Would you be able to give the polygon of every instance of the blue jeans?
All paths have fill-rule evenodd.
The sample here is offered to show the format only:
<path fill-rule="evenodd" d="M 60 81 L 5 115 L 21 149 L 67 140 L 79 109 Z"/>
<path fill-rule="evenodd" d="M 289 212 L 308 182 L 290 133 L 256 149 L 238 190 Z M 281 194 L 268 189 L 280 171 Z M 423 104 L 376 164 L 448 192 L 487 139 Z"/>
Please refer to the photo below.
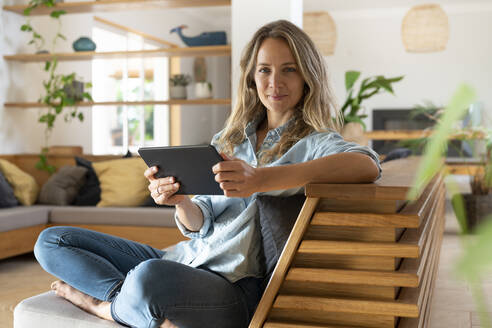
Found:
<path fill-rule="evenodd" d="M 167 319 L 180 328 L 209 327 L 219 328 L 224 327 L 238 328 L 247 327 L 261 296 L 261 279 L 253 278 L 245 278 L 231 284 L 226 278 L 203 267 L 195 268 L 179 263 L 161 259 L 164 251 L 149 246 L 106 234 L 75 227 L 52 227 L 44 230 L 39 236 L 34 251 L 37 260 L 46 271 L 86 294 L 103 301 L 111 302 L 111 314 L 114 320 L 124 326 L 137 327 L 158 327 Z"/>

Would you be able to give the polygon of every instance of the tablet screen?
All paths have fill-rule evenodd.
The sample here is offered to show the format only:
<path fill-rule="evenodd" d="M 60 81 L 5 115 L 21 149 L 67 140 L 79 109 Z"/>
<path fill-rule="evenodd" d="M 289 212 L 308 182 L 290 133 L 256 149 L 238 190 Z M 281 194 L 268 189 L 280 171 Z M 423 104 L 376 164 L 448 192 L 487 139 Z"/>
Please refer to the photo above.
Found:
<path fill-rule="evenodd" d="M 157 178 L 162 178 L 172 176 L 180 183 L 180 187 L 176 194 L 195 195 L 223 195 L 223 191 L 215 180 L 215 176 L 212 169 L 215 164 L 223 160 L 220 155 L 212 145 L 197 145 L 195 146 L 152 147 L 142 147 L 137 151 L 149 167 L 154 166 L 158 166 L 158 171 L 154 176 Z"/>

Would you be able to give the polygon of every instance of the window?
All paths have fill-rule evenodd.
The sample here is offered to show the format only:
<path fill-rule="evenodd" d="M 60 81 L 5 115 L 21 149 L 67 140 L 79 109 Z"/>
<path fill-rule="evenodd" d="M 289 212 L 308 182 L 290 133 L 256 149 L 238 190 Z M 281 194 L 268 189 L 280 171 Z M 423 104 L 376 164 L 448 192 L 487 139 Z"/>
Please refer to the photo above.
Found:
<path fill-rule="evenodd" d="M 140 146 L 164 146 L 169 145 L 169 105 L 120 105 L 110 106 L 94 106 L 92 113 L 92 148 L 94 154 L 123 154 L 129 150 L 135 153 Z M 168 58 L 158 57 L 160 58 L 134 58 L 107 60 L 95 59 L 92 66 L 92 94 L 95 101 L 136 102 L 146 100 L 167 99 L 169 69 Z M 93 30 L 93 39 L 97 45 L 97 51 L 123 51 L 149 49 L 157 48 L 138 35 L 105 29 L 95 26 Z"/>

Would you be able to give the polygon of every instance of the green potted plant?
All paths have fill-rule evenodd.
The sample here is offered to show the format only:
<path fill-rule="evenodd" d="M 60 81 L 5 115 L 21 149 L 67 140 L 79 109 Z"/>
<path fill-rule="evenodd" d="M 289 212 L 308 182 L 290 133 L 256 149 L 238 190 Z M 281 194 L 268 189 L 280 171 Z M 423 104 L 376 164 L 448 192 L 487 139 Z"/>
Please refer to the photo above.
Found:
<path fill-rule="evenodd" d="M 471 193 L 462 195 L 464 200 L 467 218 L 467 228 L 470 230 L 474 230 L 479 223 L 489 214 L 492 214 L 492 141 L 490 133 L 488 136 L 487 152 L 482 157 L 480 166 L 476 169 L 470 177 L 470 181 Z"/>
<path fill-rule="evenodd" d="M 363 132 L 366 128 L 365 124 L 362 120 L 368 116 L 364 112 L 363 101 L 370 98 L 379 93 L 387 92 L 394 94 L 392 84 L 397 82 L 403 79 L 403 76 L 391 78 L 387 78 L 381 75 L 374 76 L 363 79 L 357 91 L 354 85 L 362 73 L 358 71 L 347 71 L 345 74 L 345 86 L 347 94 L 346 99 L 341 108 L 341 112 L 343 116 L 344 124 L 342 134 L 345 139 L 363 144 L 367 144 L 367 140 L 364 139 Z"/>
<path fill-rule="evenodd" d="M 36 168 L 52 173 L 57 169 L 48 163 L 47 156 L 48 142 L 57 117 L 63 114 L 65 121 L 71 121 L 74 117 L 83 122 L 84 117 L 83 113 L 77 109 L 76 103 L 80 101 L 87 100 L 92 101 L 91 93 L 83 91 L 84 82 L 76 81 L 76 73 L 65 74 L 61 74 L 56 71 L 59 62 L 54 54 L 50 59 L 45 62 L 44 69 L 48 74 L 48 78 L 43 81 L 44 94 L 40 95 L 39 102 L 47 106 L 45 112 L 41 114 L 38 120 L 40 123 L 45 124 L 45 145 L 41 151 L 40 159 L 36 164 Z M 43 36 L 36 32 L 28 20 L 20 29 L 25 32 L 32 34 L 31 39 L 28 44 L 33 44 L 39 53 L 49 52 L 44 49 L 45 40 Z M 62 10 L 57 10 L 54 8 L 49 16 L 58 22 L 58 30 L 52 42 L 51 52 L 53 53 L 58 39 L 66 40 L 66 38 L 61 32 L 61 23 L 60 16 L 67 13 Z M 29 16 L 32 10 L 39 6 L 45 6 L 52 9 L 58 1 L 54 0 L 31 0 L 24 11 L 24 15 Z M 85 87 L 89 88 L 93 86 L 88 82 Z"/>
<path fill-rule="evenodd" d="M 170 83 L 169 91 L 169 95 L 171 99 L 185 99 L 187 98 L 187 94 L 186 87 L 191 81 L 191 79 L 190 75 L 184 74 L 175 74 L 169 79 Z"/>
<path fill-rule="evenodd" d="M 458 216 L 459 209 L 457 205 L 462 200 L 466 216 L 466 220 L 463 224 L 462 229 L 465 232 L 473 231 L 475 228 L 487 215 L 492 213 L 492 129 L 488 129 L 483 126 L 483 122 L 479 126 L 463 125 L 463 120 L 451 127 L 448 138 L 451 140 L 458 140 L 467 144 L 473 151 L 475 159 L 474 164 L 467 163 L 467 174 L 469 177 L 470 193 L 455 195 L 453 201 L 453 205 Z M 410 118 L 420 115 L 424 115 L 432 121 L 439 125 L 443 119 L 444 109 L 427 100 L 424 104 L 415 106 L 411 113 Z M 432 138 L 432 134 L 429 136 L 416 139 L 401 141 L 400 145 L 410 148 L 414 153 L 421 153 Z M 465 157 L 461 148 L 456 147 L 452 142 L 448 142 L 446 147 L 453 147 L 460 156 L 465 162 Z"/>

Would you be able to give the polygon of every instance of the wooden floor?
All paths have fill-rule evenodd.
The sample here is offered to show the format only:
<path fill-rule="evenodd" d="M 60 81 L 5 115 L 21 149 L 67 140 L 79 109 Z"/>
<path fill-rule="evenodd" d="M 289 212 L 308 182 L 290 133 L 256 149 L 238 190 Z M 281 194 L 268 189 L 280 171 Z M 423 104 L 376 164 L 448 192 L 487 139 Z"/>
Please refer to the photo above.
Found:
<path fill-rule="evenodd" d="M 436 282 L 436 287 L 433 298 L 430 328 L 476 328 L 480 326 L 469 286 L 457 280 L 453 274 L 453 266 L 460 254 L 461 249 L 456 220 L 448 203 L 447 205 L 446 226 L 441 253 L 438 276 Z M 21 300 L 28 297 L 48 290 L 50 284 L 55 278 L 44 272 L 36 262 L 32 254 L 26 255 L 0 261 L 0 328 L 12 327 L 13 310 L 16 304 Z M 490 311 L 492 313 L 492 274 L 489 278 L 484 280 L 483 284 Z"/>

